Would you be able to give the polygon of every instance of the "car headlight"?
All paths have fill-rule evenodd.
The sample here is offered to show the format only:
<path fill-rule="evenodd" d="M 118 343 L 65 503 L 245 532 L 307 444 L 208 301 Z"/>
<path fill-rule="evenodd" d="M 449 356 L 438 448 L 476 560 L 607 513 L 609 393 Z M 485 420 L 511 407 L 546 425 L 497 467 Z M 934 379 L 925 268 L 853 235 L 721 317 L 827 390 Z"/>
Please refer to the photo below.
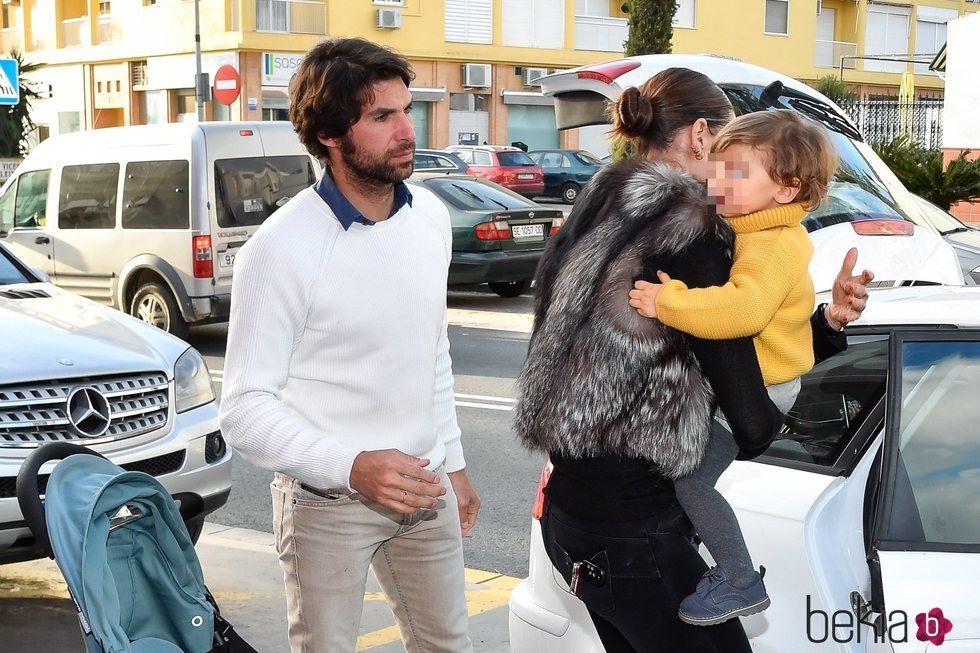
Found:
<path fill-rule="evenodd" d="M 182 413 L 215 400 L 215 395 L 208 368 L 206 363 L 199 353 L 191 347 L 180 357 L 175 365 L 176 413 Z"/>

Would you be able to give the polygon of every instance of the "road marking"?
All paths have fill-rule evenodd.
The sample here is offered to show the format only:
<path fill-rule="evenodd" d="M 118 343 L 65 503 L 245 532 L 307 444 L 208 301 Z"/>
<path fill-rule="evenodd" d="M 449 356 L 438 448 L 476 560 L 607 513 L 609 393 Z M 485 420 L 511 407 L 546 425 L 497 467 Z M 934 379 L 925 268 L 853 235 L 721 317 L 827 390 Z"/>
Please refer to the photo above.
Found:
<path fill-rule="evenodd" d="M 468 615 L 472 617 L 507 605 L 511 592 L 521 580 L 495 573 L 465 568 L 464 576 L 467 587 L 465 591 Z M 400 641 L 401 637 L 397 626 L 391 626 L 363 634 L 357 639 L 356 652 L 367 651 L 388 644 Z"/>
<path fill-rule="evenodd" d="M 503 411 L 513 411 L 516 403 L 516 399 L 507 397 L 480 395 L 461 393 L 454 393 L 457 407 L 463 407 Z M 219 369 L 210 370 L 212 380 L 223 384 L 224 371 Z"/>

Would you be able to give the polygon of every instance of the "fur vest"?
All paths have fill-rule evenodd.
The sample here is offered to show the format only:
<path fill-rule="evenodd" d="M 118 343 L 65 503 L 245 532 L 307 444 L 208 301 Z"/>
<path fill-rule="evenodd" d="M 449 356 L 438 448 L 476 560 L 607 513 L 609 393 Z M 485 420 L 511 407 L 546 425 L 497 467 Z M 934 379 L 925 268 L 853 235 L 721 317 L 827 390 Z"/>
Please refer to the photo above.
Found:
<path fill-rule="evenodd" d="M 731 229 L 706 203 L 703 186 L 688 175 L 664 163 L 629 161 L 612 165 L 597 174 L 580 198 L 568 222 L 549 244 L 539 268 L 534 328 L 527 358 L 518 382 L 515 428 L 526 447 L 579 458 L 611 454 L 653 461 L 667 477 L 675 478 L 692 472 L 702 460 L 714 408 L 714 396 L 681 332 L 635 313 L 628 303 L 628 293 L 642 273 L 645 259 L 681 255 L 694 241 L 705 236 L 717 239 L 730 251 L 733 240 Z"/>

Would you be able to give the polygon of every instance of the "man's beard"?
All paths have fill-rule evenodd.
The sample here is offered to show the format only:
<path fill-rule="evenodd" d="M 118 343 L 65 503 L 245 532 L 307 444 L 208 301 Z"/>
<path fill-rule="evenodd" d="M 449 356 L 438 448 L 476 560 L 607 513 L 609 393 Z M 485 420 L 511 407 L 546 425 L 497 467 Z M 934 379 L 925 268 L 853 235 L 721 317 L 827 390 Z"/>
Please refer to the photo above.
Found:
<path fill-rule="evenodd" d="M 392 158 L 410 151 L 414 153 L 415 143 L 390 151 L 386 151 L 382 156 L 374 156 L 356 148 L 349 134 L 341 139 L 340 151 L 343 162 L 348 170 L 348 176 L 353 177 L 352 181 L 371 186 L 386 184 L 395 184 L 403 181 L 411 175 L 414 169 L 414 163 L 413 159 L 398 163 L 393 163 Z"/>

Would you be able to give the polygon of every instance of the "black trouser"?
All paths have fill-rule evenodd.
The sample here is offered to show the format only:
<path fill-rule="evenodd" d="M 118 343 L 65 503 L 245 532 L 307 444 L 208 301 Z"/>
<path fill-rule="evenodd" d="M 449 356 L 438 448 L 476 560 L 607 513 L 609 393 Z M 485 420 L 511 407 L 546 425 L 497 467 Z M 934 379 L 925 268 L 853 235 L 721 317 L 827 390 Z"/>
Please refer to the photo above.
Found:
<path fill-rule="evenodd" d="M 677 613 L 680 601 L 693 591 L 707 567 L 690 538 L 690 524 L 678 507 L 637 521 L 608 523 L 582 520 L 569 515 L 547 501 L 541 522 L 545 547 L 553 564 L 571 585 L 573 564 L 579 562 L 580 573 L 575 592 L 588 608 L 607 653 L 750 653 L 751 649 L 739 620 L 734 619 L 719 625 L 706 627 L 689 625 L 679 620 Z"/>

